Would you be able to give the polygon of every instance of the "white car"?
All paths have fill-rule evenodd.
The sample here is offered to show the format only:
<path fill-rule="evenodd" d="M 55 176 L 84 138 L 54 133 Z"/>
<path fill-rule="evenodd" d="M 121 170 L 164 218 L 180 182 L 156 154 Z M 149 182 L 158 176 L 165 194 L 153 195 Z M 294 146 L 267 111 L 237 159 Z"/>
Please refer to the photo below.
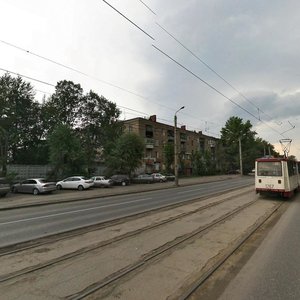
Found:
<path fill-rule="evenodd" d="M 150 174 L 153 176 L 155 182 L 166 182 L 167 180 L 167 178 L 163 175 L 159 173 L 154 173 Z"/>
<path fill-rule="evenodd" d="M 93 181 L 94 185 L 94 187 L 111 187 L 113 185 L 113 181 L 110 179 L 105 179 L 105 177 L 103 176 L 94 176 L 90 179 Z"/>
<path fill-rule="evenodd" d="M 69 177 L 63 180 L 56 183 L 56 186 L 58 190 L 65 189 L 77 189 L 81 191 L 89 188 L 94 184 L 92 180 L 87 178 L 83 176 L 72 176 L 74 177 Z"/>

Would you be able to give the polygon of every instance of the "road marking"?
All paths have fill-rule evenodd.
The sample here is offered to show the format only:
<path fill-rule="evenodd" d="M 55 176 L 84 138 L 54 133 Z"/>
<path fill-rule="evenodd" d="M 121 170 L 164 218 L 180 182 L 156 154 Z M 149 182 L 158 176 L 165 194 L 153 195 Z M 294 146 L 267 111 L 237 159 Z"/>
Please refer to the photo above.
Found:
<path fill-rule="evenodd" d="M 143 198 L 141 199 L 140 199 L 129 201 L 124 202 L 116 204 L 102 205 L 100 206 L 83 209 L 66 212 L 59 213 L 43 216 L 30 218 L 17 220 L 16 221 L 12 221 L 0 223 L 0 226 L 5 225 L 24 222 L 35 220 L 44 219 L 58 216 L 71 214 L 76 213 L 104 208 L 110 207 L 123 205 L 126 204 L 130 204 L 135 202 L 139 202 L 146 201 L 153 199 L 154 198 Z"/>

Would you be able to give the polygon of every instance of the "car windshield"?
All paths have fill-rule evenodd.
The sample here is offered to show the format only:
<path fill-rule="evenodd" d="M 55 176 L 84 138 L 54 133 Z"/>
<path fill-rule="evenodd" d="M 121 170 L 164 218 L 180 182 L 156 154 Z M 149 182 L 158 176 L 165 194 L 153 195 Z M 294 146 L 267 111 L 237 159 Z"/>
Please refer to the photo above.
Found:
<path fill-rule="evenodd" d="M 48 181 L 44 179 L 39 179 L 37 180 L 41 183 L 46 183 Z"/>

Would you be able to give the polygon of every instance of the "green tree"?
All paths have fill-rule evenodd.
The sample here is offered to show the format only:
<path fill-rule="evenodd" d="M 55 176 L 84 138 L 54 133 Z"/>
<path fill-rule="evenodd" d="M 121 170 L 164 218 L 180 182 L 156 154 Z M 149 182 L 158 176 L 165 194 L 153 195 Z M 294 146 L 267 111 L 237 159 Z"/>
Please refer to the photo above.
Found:
<path fill-rule="evenodd" d="M 243 165 L 243 169 L 245 173 L 249 172 L 253 167 L 255 157 L 253 154 L 253 150 L 256 147 L 255 142 L 255 138 L 256 132 L 251 130 L 252 129 L 252 125 L 248 119 L 244 124 L 242 119 L 238 117 L 233 116 L 228 119 L 225 125 L 221 130 L 221 140 L 223 144 L 225 151 L 225 158 L 227 163 L 224 169 L 231 170 L 239 169 L 239 139 L 241 139 L 242 151 Z"/>
<path fill-rule="evenodd" d="M 201 155 L 200 151 L 196 151 L 191 155 L 191 159 L 192 169 L 193 175 L 204 175 L 205 173 L 205 167 L 202 155 Z"/>
<path fill-rule="evenodd" d="M 164 146 L 163 152 L 164 154 L 164 158 L 166 169 L 167 172 L 171 172 L 171 166 L 173 165 L 174 161 L 174 144 L 172 143 L 166 143 Z"/>
<path fill-rule="evenodd" d="M 57 124 L 66 124 L 73 128 L 74 128 L 80 124 L 79 110 L 82 103 L 83 97 L 83 90 L 80 85 L 81 84 L 76 84 L 71 81 L 64 80 L 58 82 L 55 88 L 55 91 L 50 97 L 44 104 L 42 108 L 42 124 L 45 134 L 51 133 L 51 131 L 55 128 Z"/>
<path fill-rule="evenodd" d="M 92 91 L 91 91 L 83 97 L 81 105 L 79 109 L 80 120 L 80 124 L 77 130 L 79 131 L 84 149 L 87 157 L 87 165 L 90 170 L 94 164 L 95 160 L 101 160 L 103 153 L 108 153 L 114 144 L 116 140 L 122 133 L 123 125 L 118 119 L 120 112 L 115 103 L 112 103 L 102 96 L 100 96 Z"/>
<path fill-rule="evenodd" d="M 38 145 L 42 132 L 40 125 L 41 108 L 38 102 L 34 101 L 34 90 L 30 83 L 25 82 L 21 77 L 14 78 L 8 74 L 4 74 L 0 79 L 0 124 L 1 154 L 1 160 L 3 173 L 5 173 L 8 160 L 15 163 L 20 163 L 19 156 L 21 152 L 28 151 Z"/>
<path fill-rule="evenodd" d="M 50 162 L 54 168 L 53 174 L 56 178 L 61 177 L 68 176 L 76 174 L 85 174 L 85 155 L 82 149 L 81 143 L 79 138 L 74 131 L 69 125 L 65 124 L 59 124 L 53 131 L 50 135 L 48 139 L 49 150 L 50 154 Z"/>
<path fill-rule="evenodd" d="M 110 155 L 107 156 L 106 161 L 108 168 L 112 171 L 124 174 L 128 174 L 130 177 L 136 168 L 140 166 L 144 153 L 144 141 L 137 135 L 133 133 L 126 133 L 117 139 L 114 149 L 111 151 Z"/>

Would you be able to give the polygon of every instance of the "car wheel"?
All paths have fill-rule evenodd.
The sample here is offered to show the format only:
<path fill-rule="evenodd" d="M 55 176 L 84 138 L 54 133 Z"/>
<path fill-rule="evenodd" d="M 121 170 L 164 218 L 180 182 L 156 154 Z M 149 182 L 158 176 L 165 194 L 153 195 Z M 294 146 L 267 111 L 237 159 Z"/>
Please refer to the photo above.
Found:
<path fill-rule="evenodd" d="M 79 185 L 78 188 L 79 191 L 83 191 L 84 189 L 85 188 L 81 185 Z"/>
<path fill-rule="evenodd" d="M 126 182 L 124 181 L 120 184 L 122 184 L 122 186 L 126 186 Z"/>
<path fill-rule="evenodd" d="M 33 188 L 33 195 L 38 195 L 39 194 L 39 190 L 35 188 L 34 190 Z"/>
<path fill-rule="evenodd" d="M 60 184 L 56 186 L 57 190 L 62 190 L 62 186 Z"/>

